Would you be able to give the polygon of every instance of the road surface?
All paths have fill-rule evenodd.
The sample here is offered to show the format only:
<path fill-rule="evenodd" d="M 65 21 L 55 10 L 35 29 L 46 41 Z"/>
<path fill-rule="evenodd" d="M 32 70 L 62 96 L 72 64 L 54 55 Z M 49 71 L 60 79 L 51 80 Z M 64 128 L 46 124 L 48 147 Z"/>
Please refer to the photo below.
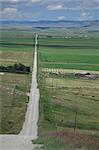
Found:
<path fill-rule="evenodd" d="M 25 118 L 25 121 L 22 128 L 21 132 L 17 135 L 0 135 L 0 150 L 34 150 L 35 146 L 32 144 L 31 140 L 36 139 L 37 137 L 38 126 L 37 125 L 39 113 L 39 90 L 37 88 L 37 47 L 38 41 L 38 37 L 36 34 L 35 41 L 35 48 L 34 61 L 32 75 L 32 80 L 30 94 L 30 100 L 28 104 L 27 110 Z"/>

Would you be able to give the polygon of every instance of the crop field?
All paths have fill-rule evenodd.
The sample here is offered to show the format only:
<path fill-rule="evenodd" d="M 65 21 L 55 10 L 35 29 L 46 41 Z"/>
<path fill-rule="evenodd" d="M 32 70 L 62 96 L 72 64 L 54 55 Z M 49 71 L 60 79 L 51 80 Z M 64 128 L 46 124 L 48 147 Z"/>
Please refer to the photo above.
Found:
<path fill-rule="evenodd" d="M 99 39 L 98 38 L 94 39 L 96 38 L 83 39 L 85 38 L 80 39 L 76 38 L 63 39 L 58 38 L 54 39 L 44 38 L 43 39 L 39 39 L 39 56 L 42 61 L 42 63 L 43 67 L 48 68 L 58 68 L 71 69 L 88 70 L 94 70 L 98 71 L 99 69 L 99 44 L 98 44 Z M 45 45 L 44 43 L 45 40 Z"/>
<path fill-rule="evenodd" d="M 3 66 L 3 64 L 7 65 L 8 64 L 10 65 L 16 63 L 23 63 L 23 64 L 31 66 L 31 65 L 33 61 L 33 52 L 34 40 L 34 36 L 31 32 L 31 34 L 28 33 L 28 31 L 25 33 L 20 31 L 16 32 L 12 30 L 10 31 L 2 31 L 1 37 L 0 40 L 1 49 L 0 56 L 0 62 Z"/>
<path fill-rule="evenodd" d="M 8 32 L 7 30 L 6 32 L 4 31 L 1 32 L 0 44 L 2 48 L 2 51 L 13 51 L 13 50 L 18 52 L 22 51 L 31 52 L 32 50 L 32 48 L 34 44 L 34 37 L 33 33 L 28 33 L 28 31 L 25 33 L 20 31 L 16 32 L 12 30 Z"/>
<path fill-rule="evenodd" d="M 40 90 L 40 103 L 39 107 L 40 109 L 38 126 L 39 134 L 39 138 L 35 141 L 32 142 L 38 144 L 43 144 L 47 150 L 85 150 L 98 150 L 99 148 L 99 107 L 99 42 L 99 38 L 94 36 L 84 37 L 68 37 L 64 34 L 65 38 L 62 37 L 62 35 L 57 36 L 57 30 L 52 28 L 48 30 L 46 29 L 36 29 L 32 32 L 27 30 L 2 30 L 2 33 L 0 41 L 1 47 L 0 59 L 0 63 L 5 66 L 10 65 L 17 63 L 21 63 L 27 66 L 32 67 L 33 62 L 34 42 L 34 34 L 37 30 L 38 36 L 38 86 Z M 28 100 L 29 100 L 27 94 L 29 93 L 31 81 L 31 74 L 24 75 L 20 74 L 2 73 L 0 76 L 0 88 L 1 94 L 0 105 L 1 103 L 0 110 L 3 113 L 0 113 L 0 133 L 16 134 L 20 132 L 23 123 L 25 118 L 25 114 L 27 106 Z M 75 76 L 75 73 L 80 73 L 87 72 L 93 75 L 92 77 Z M 54 32 L 55 34 L 56 37 L 52 36 Z M 60 34 L 61 34 L 61 29 L 59 30 Z"/>
<path fill-rule="evenodd" d="M 25 114 L 27 106 L 28 101 L 28 97 L 27 97 L 26 93 L 29 92 L 30 84 L 29 85 L 30 81 L 29 76 L 24 75 L 10 74 L 7 73 L 1 76 L 0 75 L 1 80 L 0 84 L 0 88 L 1 94 L 0 92 L 1 97 L 1 101 L 0 99 L 1 105 L 1 110 L 0 129 L 0 133 L 7 134 L 14 134 L 19 133 L 20 129 L 22 128 L 23 122 L 25 118 Z"/>
<path fill-rule="evenodd" d="M 5 134 L 15 134 L 19 133 L 22 127 L 23 123 L 25 119 L 25 115 L 29 99 L 28 98 L 28 94 L 30 90 L 31 82 L 31 72 L 30 74 L 22 75 L 24 74 L 6 73 L 0 73 L 0 92 L 1 90 L 0 97 L 0 112 L 1 110 L 0 117 L 0 133 Z M 34 51 L 33 47 L 34 43 L 34 34 L 27 31 L 22 32 L 17 30 L 17 32 L 13 30 L 3 30 L 0 39 L 1 48 L 0 51 L 0 65 L 7 66 L 8 66 L 21 63 L 22 64 L 31 67 L 32 70 L 33 60 L 33 51 Z"/>
<path fill-rule="evenodd" d="M 39 131 L 39 139 L 38 139 L 32 143 L 37 143 L 44 144 L 46 150 L 51 150 L 67 150 L 65 149 L 72 150 L 80 149 L 89 150 L 99 150 L 99 144 L 98 140 L 99 136 L 99 118 L 98 120 L 99 112 L 99 70 L 99 51 L 98 38 L 88 38 L 46 38 L 39 38 L 38 57 L 39 58 L 38 63 L 38 75 L 39 87 L 41 92 L 40 105 Z M 77 77 L 73 74 L 77 72 L 89 72 L 92 74 L 97 75 L 97 78 L 81 77 Z"/>
<path fill-rule="evenodd" d="M 23 51 L 18 52 L 14 51 L 3 51 L 2 53 L 1 51 L 1 56 L 0 61 L 2 65 L 11 65 L 17 63 L 21 63 L 28 66 L 31 66 L 32 64 L 33 54 L 32 56 L 30 51 L 30 53 L 26 52 L 21 52 Z"/>

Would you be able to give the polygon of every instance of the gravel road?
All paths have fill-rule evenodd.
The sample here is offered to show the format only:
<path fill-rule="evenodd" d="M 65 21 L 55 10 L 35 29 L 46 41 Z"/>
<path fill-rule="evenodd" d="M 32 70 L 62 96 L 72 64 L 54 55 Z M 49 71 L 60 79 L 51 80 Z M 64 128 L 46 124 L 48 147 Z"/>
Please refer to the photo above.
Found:
<path fill-rule="evenodd" d="M 39 89 L 37 89 L 37 49 L 38 39 L 38 35 L 36 35 L 35 42 L 35 47 L 34 62 L 32 74 L 32 80 L 30 94 L 30 100 L 28 105 L 24 123 L 21 131 L 18 135 L 0 135 L 0 150 L 34 150 L 35 148 L 36 147 L 32 144 L 31 140 L 36 139 L 37 137 L 38 126 L 37 125 L 39 113 Z"/>

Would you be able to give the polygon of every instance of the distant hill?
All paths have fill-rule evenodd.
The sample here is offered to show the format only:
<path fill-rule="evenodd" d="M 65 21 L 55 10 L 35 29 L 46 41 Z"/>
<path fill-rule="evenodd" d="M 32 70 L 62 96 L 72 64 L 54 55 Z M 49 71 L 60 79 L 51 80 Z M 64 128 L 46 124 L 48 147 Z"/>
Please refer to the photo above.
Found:
<path fill-rule="evenodd" d="M 48 21 L 41 20 L 39 21 L 0 21 L 0 25 L 3 26 L 23 26 L 38 27 L 86 27 L 95 26 L 99 26 L 99 20 L 89 21 L 72 21 L 64 20 L 58 21 L 54 21 L 46 20 Z"/>

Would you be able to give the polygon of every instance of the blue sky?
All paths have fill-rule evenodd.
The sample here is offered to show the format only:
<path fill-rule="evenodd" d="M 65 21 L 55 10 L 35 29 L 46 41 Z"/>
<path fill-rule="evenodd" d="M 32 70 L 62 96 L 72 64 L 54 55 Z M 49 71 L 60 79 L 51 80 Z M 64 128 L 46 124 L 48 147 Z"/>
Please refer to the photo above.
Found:
<path fill-rule="evenodd" d="M 0 0 L 1 6 L 1 13 L 0 20 L 23 20 L 21 21 L 28 20 L 92 20 L 99 19 L 99 0 Z"/>

